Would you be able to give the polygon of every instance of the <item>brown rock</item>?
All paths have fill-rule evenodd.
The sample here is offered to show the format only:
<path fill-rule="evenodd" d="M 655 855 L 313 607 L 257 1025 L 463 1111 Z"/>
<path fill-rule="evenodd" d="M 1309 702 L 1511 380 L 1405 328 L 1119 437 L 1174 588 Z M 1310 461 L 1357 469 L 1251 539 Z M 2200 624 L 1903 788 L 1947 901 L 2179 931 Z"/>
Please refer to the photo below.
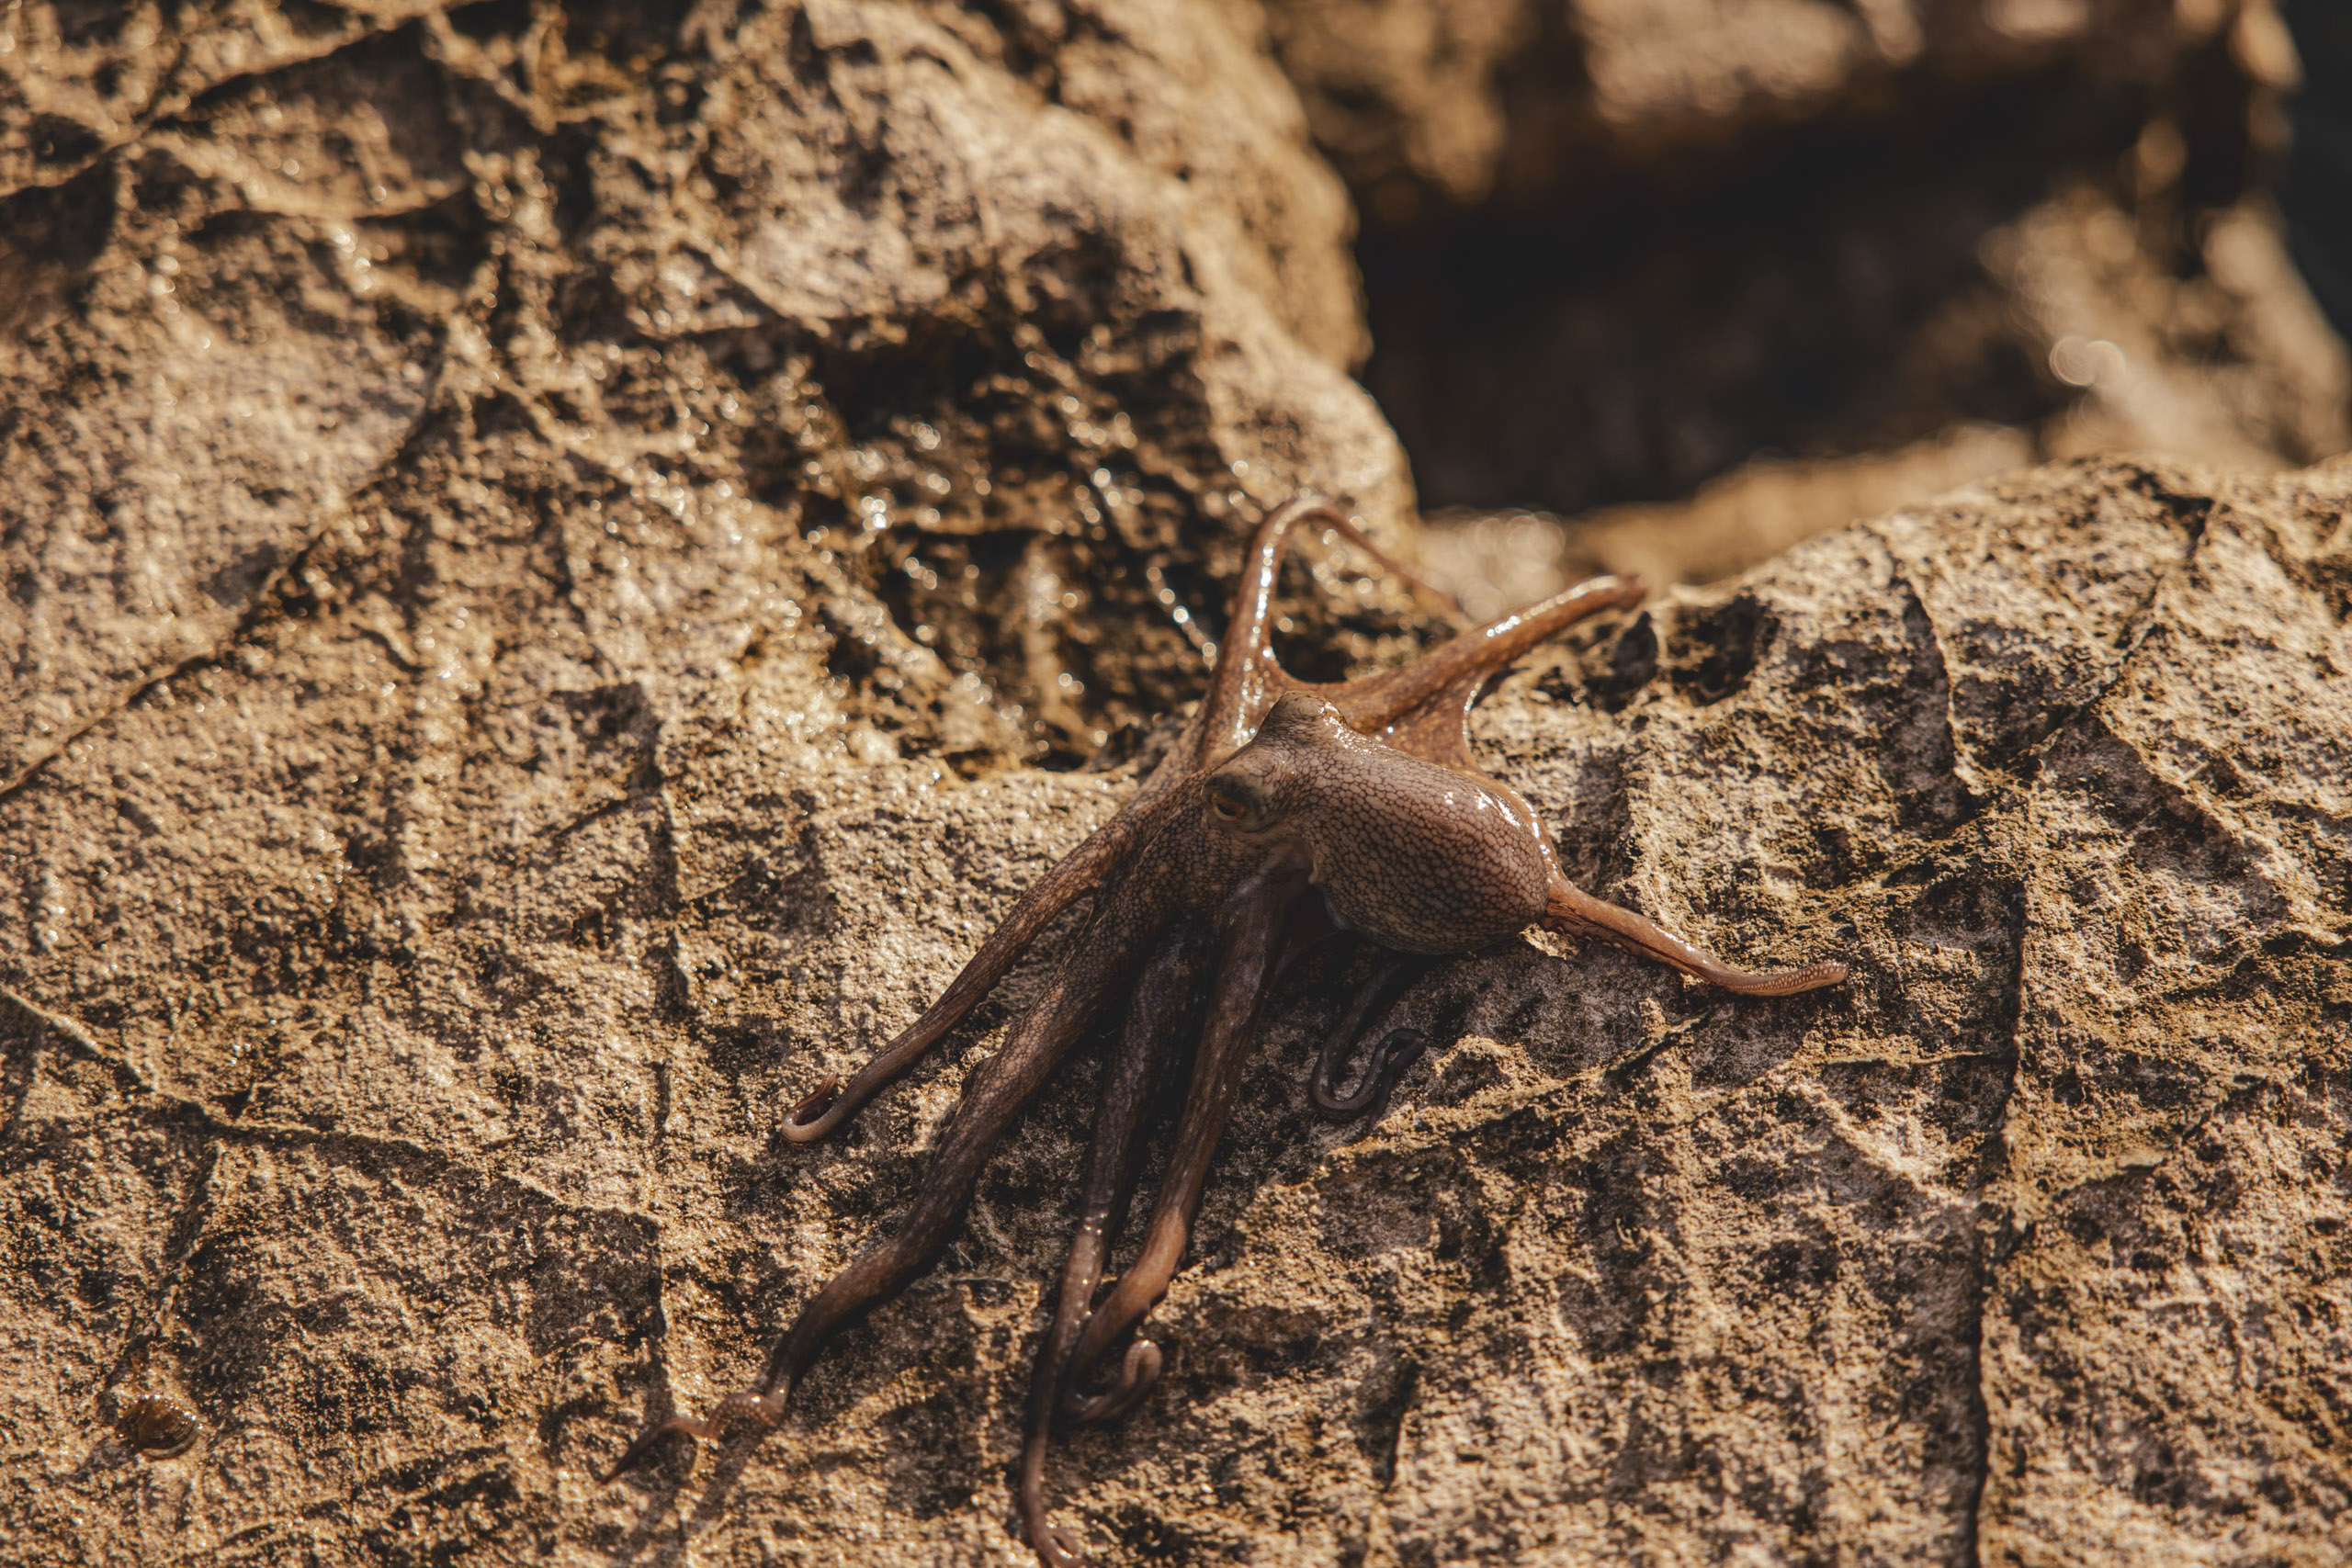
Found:
<path fill-rule="evenodd" d="M 697 1405 L 745 1380 L 789 1308 L 889 1220 L 964 1070 L 1042 976 L 1038 965 L 831 1146 L 777 1141 L 782 1108 L 910 1017 L 1041 868 L 1114 807 L 1131 776 L 1017 765 L 1197 690 L 1200 665 L 1156 590 L 1216 630 L 1242 505 L 1313 472 L 1393 525 L 1407 511 L 1394 446 L 1336 367 L 1351 339 L 1307 295 L 1345 270 L 1329 197 L 1238 28 L 1176 7 L 1064 23 L 881 7 L 754 16 L 671 38 L 431 14 L 134 118 L 62 185 L 16 189 L 66 260 L 17 291 L 1 471 L 16 759 L 0 791 L 0 1538 L 18 1561 L 1019 1561 L 1005 1486 L 1041 1282 L 1058 1260 L 1091 1105 L 1083 1057 L 989 1172 L 963 1236 L 929 1278 L 840 1343 L 780 1433 L 607 1489 L 591 1480 L 660 1401 Z M 1779 1559 L 2335 1561 L 2346 1550 L 2352 980 L 2346 952 L 2352 471 L 2259 478 L 2086 461 L 1839 533 L 1527 668 L 1481 711 L 1482 753 L 1550 816 L 1579 879 L 1757 964 L 1846 953 L 1857 978 L 1827 996 L 1734 1003 L 1621 957 L 1510 947 L 1444 966 L 1406 1005 L 1441 1043 L 1377 1128 L 1325 1129 L 1305 1112 L 1302 1073 L 1337 998 L 1310 987 L 1277 1006 L 1186 1270 L 1163 1309 L 1170 1375 L 1134 1421 L 1072 1442 L 1057 1476 L 1066 1517 L 1108 1557 L 1386 1562 Z M 137 1458 L 111 1431 L 134 1408 L 193 1413 L 186 1453 Z M 177 335 L 210 323 L 243 348 L 217 385 Z M 266 542 L 272 554 L 221 602 L 203 587 Z M 1378 656 L 1362 640 L 1300 648 L 1301 663 Z M 256 8 L 220 33 L 280 38 Z"/>
<path fill-rule="evenodd" d="M 1736 158 L 1740 141 L 1790 124 L 1971 92 L 2037 73 L 2071 73 L 2098 84 L 2161 81 L 2236 20 L 2265 67 L 2291 72 L 2293 52 L 2268 5 L 2128 0 L 2096 6 L 2065 0 L 1874 0 L 1849 6 L 1820 0 L 1267 0 L 1270 33 L 1283 67 L 1299 85 L 1317 138 L 1356 189 L 1376 193 L 1388 216 L 1400 216 L 1428 201 L 1530 203 L 1610 173 L 1679 160 Z"/>
<path fill-rule="evenodd" d="M 1193 518 L 1313 482 L 1352 497 L 1380 526 L 1401 518 L 1408 492 L 1394 443 L 1343 367 L 1360 350 L 1342 192 L 1301 143 L 1296 102 L 1273 69 L 1218 17 L 1145 6 L 1087 28 L 979 25 L 956 8 L 822 6 L 739 27 L 566 22 L 509 35 L 478 11 L 422 18 L 164 99 L 136 131 L 55 78 L 121 79 L 114 56 L 27 26 L 5 63 L 28 103 L 80 107 L 95 153 L 61 185 L 17 184 L 0 228 L 19 284 L 1 396 L 0 496 L 15 615 L 0 624 L 0 784 L 55 754 L 68 739 L 329 565 L 334 541 L 435 461 L 497 467 L 470 479 L 503 506 L 585 518 L 592 503 L 669 529 L 687 506 L 755 513 L 752 528 L 856 540 L 879 517 L 899 530 L 852 554 L 900 623 L 946 657 L 933 684 L 987 670 L 1041 739 L 1088 752 L 1095 741 L 1057 677 L 1167 688 L 1195 654 L 1168 608 L 1205 607 L 1204 581 L 1161 575 Z M 1095 604 L 1151 626 L 1136 638 L 1065 636 L 1070 609 Z M 248 57 L 203 30 L 175 41 L 191 58 Z M 143 13 L 116 42 L 160 48 Z"/>
<path fill-rule="evenodd" d="M 1271 0 L 1271 28 L 1317 134 L 1367 211 L 1363 258 L 1375 352 L 1364 369 L 1443 525 L 1521 510 L 1562 537 L 1550 577 L 1566 581 L 1597 566 L 1707 581 L 1762 561 L 1794 540 L 2030 462 L 2122 449 L 2153 450 L 2241 468 L 2302 466 L 2352 446 L 2345 350 L 2296 277 L 2271 201 L 2297 71 L 2293 46 L 2268 0 L 2225 4 L 1827 4 L 1811 0 L 1578 0 L 1565 6 Z M 2307 171 L 2328 166 L 2317 143 L 2299 153 Z"/>

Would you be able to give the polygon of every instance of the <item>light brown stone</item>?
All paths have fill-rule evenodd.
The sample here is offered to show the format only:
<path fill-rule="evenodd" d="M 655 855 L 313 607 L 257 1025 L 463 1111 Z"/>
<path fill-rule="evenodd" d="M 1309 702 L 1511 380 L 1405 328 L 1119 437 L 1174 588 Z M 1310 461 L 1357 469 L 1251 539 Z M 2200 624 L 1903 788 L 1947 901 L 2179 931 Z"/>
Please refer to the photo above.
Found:
<path fill-rule="evenodd" d="M 1047 954 L 831 1145 L 777 1139 L 783 1108 L 910 1018 L 1043 867 L 1114 809 L 1135 774 L 1036 767 L 1198 691 L 1202 664 L 1158 585 L 1214 637 L 1249 500 L 1317 479 L 1394 531 L 1409 511 L 1395 445 L 1340 369 L 1353 339 L 1318 291 L 1345 274 L 1344 217 L 1241 17 L 1169 6 L 1045 20 L 878 6 L 695 21 L 683 41 L 427 14 L 126 120 L 63 186 L 16 188 L 63 237 L 23 262 L 0 395 L 12 760 L 0 784 L 0 1555 L 22 1562 L 1021 1562 L 1006 1487 L 1042 1283 L 1059 1261 L 1091 1108 L 1083 1054 L 1002 1152 L 939 1268 L 836 1347 L 780 1431 L 605 1489 L 593 1480 L 654 1406 L 703 1404 L 747 1380 L 794 1304 L 890 1221 L 968 1065 L 1039 984 Z M 2084 460 L 1857 525 L 1529 662 L 1477 716 L 1481 754 L 1549 816 L 1578 879 L 1749 963 L 1849 956 L 1847 988 L 1774 1003 L 1729 1000 L 1622 956 L 1512 946 L 1446 964 L 1405 1005 L 1439 1043 L 1374 1129 L 1316 1122 L 1302 1086 L 1338 985 L 1278 998 L 1184 1272 L 1160 1312 L 1170 1373 L 1133 1421 L 1073 1439 L 1056 1471 L 1063 1517 L 1112 1562 L 2338 1562 L 2352 1540 L 2352 477 Z M 1337 570 L 1314 548 L 1289 597 L 1302 664 L 1394 658 L 1412 628 L 1379 601 L 1317 632 Z M 183 1457 L 134 1459 L 106 1427 L 141 1393 L 185 1400 L 204 1431 Z M 281 25 L 251 6 L 180 41 L 193 60 Z M 385 198 L 326 176 L 380 123 L 373 170 Z M 243 357 L 214 382 L 183 335 L 210 326 Z"/>

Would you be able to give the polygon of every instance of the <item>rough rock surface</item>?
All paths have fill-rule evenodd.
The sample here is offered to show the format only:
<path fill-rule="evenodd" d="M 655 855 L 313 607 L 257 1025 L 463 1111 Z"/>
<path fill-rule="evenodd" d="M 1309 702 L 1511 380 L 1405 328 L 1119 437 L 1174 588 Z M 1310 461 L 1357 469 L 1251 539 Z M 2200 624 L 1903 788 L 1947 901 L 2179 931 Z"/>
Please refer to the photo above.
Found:
<path fill-rule="evenodd" d="M 987 23 L 957 8 L 820 3 L 802 10 L 695 11 L 672 35 L 628 6 L 583 14 L 242 7 L 226 19 L 138 12 L 67 27 L 44 6 L 12 14 L 0 62 L 0 259 L 14 275 L 0 399 L 0 491 L 13 613 L 0 620 L 0 785 L 184 660 L 206 656 L 353 528 L 443 460 L 480 471 L 424 479 L 570 516 L 597 506 L 614 528 L 671 528 L 688 510 L 744 510 L 750 529 L 851 538 L 898 524 L 857 568 L 908 631 L 927 625 L 948 677 L 994 670 L 1000 700 L 1058 743 L 1091 750 L 1064 678 L 1167 697 L 1193 648 L 1159 606 L 1204 603 L 1189 528 L 1251 493 L 1276 499 L 1310 474 L 1388 525 L 1408 502 L 1395 443 L 1344 367 L 1362 352 L 1343 192 L 1305 145 L 1296 101 L 1273 66 L 1215 11 L 1147 4 Z M 1156 626 L 1148 637 L 1101 638 L 1076 610 Z M 832 628 L 870 649 L 872 626 Z"/>
<path fill-rule="evenodd" d="M 831 1146 L 777 1140 L 781 1109 L 913 1013 L 1031 878 L 1114 807 L 1132 775 L 1020 764 L 1197 688 L 1199 663 L 1158 589 L 1215 632 L 1244 484 L 1261 498 L 1312 475 L 1392 524 L 1405 506 L 1394 446 L 1339 370 L 1353 337 L 1326 312 L 1345 218 L 1240 21 L 1175 7 L 989 22 L 913 7 L 748 14 L 665 41 L 555 13 L 241 8 L 174 43 L 175 88 L 103 68 L 107 36 L 64 37 L 123 97 L 40 100 L 91 134 L 6 199 L 60 235 L 10 297 L 0 477 L 13 756 L 0 792 L 0 1555 L 20 1562 L 1018 1562 L 1006 1484 L 1041 1282 L 1059 1258 L 1091 1103 L 1082 1058 L 988 1174 L 964 1235 L 933 1275 L 837 1346 L 782 1431 L 607 1490 L 592 1476 L 662 1403 L 699 1406 L 746 1379 L 790 1307 L 889 1220 L 967 1067 L 1041 977 L 1037 966 Z M 2031 474 L 1842 533 L 1530 662 L 1480 713 L 1483 753 L 1550 816 L 1578 878 L 1753 963 L 1849 955 L 1844 991 L 1736 1003 L 1619 956 L 1510 947 L 1445 965 L 1407 1005 L 1441 1043 L 1378 1127 L 1329 1129 L 1306 1114 L 1301 1077 L 1338 990 L 1281 999 L 1164 1324 L 1170 1375 L 1129 1424 L 1071 1442 L 1057 1473 L 1065 1517 L 1114 1562 L 2340 1562 L 2352 1540 L 2352 469 L 2254 478 L 2095 462 Z M 106 1427 L 139 1394 L 181 1400 L 202 1429 L 184 1456 L 134 1458 Z"/>

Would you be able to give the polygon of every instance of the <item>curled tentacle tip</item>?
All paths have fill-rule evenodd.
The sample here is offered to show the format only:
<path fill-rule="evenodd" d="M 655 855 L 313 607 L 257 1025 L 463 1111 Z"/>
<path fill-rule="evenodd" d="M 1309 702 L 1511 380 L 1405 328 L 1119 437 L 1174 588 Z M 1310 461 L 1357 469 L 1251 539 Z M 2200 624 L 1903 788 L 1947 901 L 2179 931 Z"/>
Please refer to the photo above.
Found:
<path fill-rule="evenodd" d="M 1139 1338 L 1133 1342 L 1123 1358 L 1117 1381 L 1107 1389 L 1092 1395 L 1070 1394 L 1065 1398 L 1064 1412 L 1080 1425 L 1102 1425 L 1119 1419 L 1134 1409 L 1158 1382 L 1165 1360 L 1159 1346 L 1149 1339 Z"/>
<path fill-rule="evenodd" d="M 1329 1120 L 1346 1120 L 1367 1111 L 1374 1121 L 1384 1113 L 1395 1088 L 1420 1059 L 1430 1043 L 1429 1036 L 1418 1029 L 1401 1027 L 1390 1031 L 1373 1049 L 1357 1089 L 1351 1094 L 1341 1094 L 1329 1079 L 1331 1065 L 1328 1054 L 1309 1079 L 1310 1100 L 1317 1112 Z"/>
<path fill-rule="evenodd" d="M 1158 1382 L 1163 1369 L 1163 1354 L 1155 1341 L 1138 1338 L 1131 1347 L 1124 1361 L 1121 1392 L 1128 1395 L 1131 1401 L 1146 1394 Z"/>
<path fill-rule="evenodd" d="M 1086 1561 L 1086 1552 L 1074 1537 L 1059 1526 L 1040 1521 L 1030 1533 L 1030 1543 L 1047 1568 L 1074 1568 Z"/>
<path fill-rule="evenodd" d="M 785 1118 L 783 1130 L 786 1137 L 797 1140 L 815 1137 L 826 1129 L 823 1124 L 827 1113 L 838 1099 L 843 1082 L 839 1075 L 831 1075 L 821 1080 L 812 1091 L 791 1108 Z"/>

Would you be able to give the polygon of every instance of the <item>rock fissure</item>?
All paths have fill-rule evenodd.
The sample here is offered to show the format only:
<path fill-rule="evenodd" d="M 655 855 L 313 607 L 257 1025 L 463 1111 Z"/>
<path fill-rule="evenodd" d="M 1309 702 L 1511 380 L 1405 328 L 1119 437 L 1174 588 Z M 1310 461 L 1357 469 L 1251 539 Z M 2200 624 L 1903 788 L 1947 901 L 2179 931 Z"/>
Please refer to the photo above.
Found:
<path fill-rule="evenodd" d="M 96 19 L 73 56 L 24 34 L 82 98 L 42 97 L 58 175 L 0 378 L 0 583 L 10 784 L 0 791 L 0 1250 L 12 1452 L 0 1529 L 31 1555 L 647 1558 L 965 1562 L 1006 1551 L 1028 1289 L 1059 1259 L 1090 1118 L 1090 1069 L 1048 1090 L 986 1176 L 970 1250 L 866 1323 L 783 1432 L 640 1490 L 588 1483 L 681 1377 L 734 1387 L 786 1310 L 893 1215 L 1001 1006 L 827 1151 L 779 1149 L 775 1116 L 936 993 L 1017 895 L 1124 787 L 1049 767 L 1167 732 L 1254 518 L 1295 488 L 1340 492 L 1389 544 L 1417 541 L 1402 454 L 1344 367 L 1362 351 L 1344 191 L 1306 144 L 1298 101 L 1241 13 L 1148 3 L 1080 18 L 876 1 L 672 24 L 651 11 L 476 7 L 383 28 L 332 10 L 152 13 L 152 55 Z M 1273 1009 L 1210 1189 L 1200 1262 L 1173 1281 L 1166 1379 L 1134 1421 L 1078 1443 L 1057 1507 L 1098 1549 L 1264 1562 L 2326 1560 L 2341 1555 L 2352 1060 L 2341 923 L 2352 756 L 2342 466 L 2275 475 L 2102 459 L 2013 474 L 1806 544 L 1571 658 L 1590 678 L 1506 682 L 1478 711 L 1480 755 L 1556 820 L 1565 856 L 1634 903 L 1755 963 L 1846 953 L 1856 981 L 1831 997 L 1716 1006 L 1606 953 L 1500 951 L 1454 964 L 1405 1015 L 1436 1038 L 1377 1127 L 1318 1130 L 1301 1102 L 1326 1001 Z M 1421 639 L 1406 601 L 1317 560 L 1284 583 L 1303 668 L 1352 674 Z M 181 1399 L 206 1430 L 182 1459 L 92 1461 L 96 1402 L 146 1391 Z M 2096 195 L 1999 218 L 2026 317 L 2058 323 L 2052 226 L 2104 233 Z M 2170 364 L 2124 324 L 2069 326 L 2090 373 Z M 1579 430 L 1568 466 L 1640 457 L 1620 399 Z M 1987 445 L 2007 464 L 2085 446 L 2049 423 Z M 0 186 L 51 179 L 32 134 L 0 139 Z M 2109 421 L 2148 381 L 2083 388 L 2064 418 Z M 2259 253 L 2225 212 L 2208 271 Z M 2185 282 L 2175 315 L 2244 324 Z M 2086 274 L 2067 310 L 2126 294 Z M 2293 423 L 2267 381 L 2237 401 Z"/>

